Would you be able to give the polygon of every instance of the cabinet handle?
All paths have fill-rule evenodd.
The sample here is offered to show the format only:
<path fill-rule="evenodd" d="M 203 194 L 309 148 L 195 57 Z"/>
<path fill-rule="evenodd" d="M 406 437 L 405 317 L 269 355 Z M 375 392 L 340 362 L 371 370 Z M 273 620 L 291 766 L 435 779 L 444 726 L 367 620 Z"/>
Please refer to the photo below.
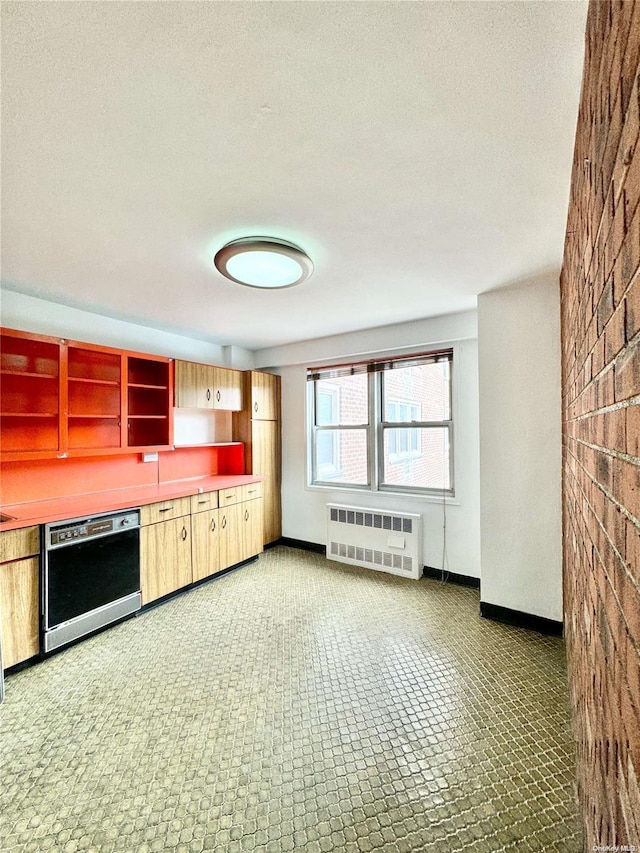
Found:
<path fill-rule="evenodd" d="M 227 524 L 226 517 L 227 516 L 223 516 L 222 520 L 221 525 L 223 529 L 226 528 L 226 522 Z"/>
<path fill-rule="evenodd" d="M 257 414 L 258 410 L 258 404 L 257 400 L 254 404 L 254 410 Z"/>
<path fill-rule="evenodd" d="M 209 388 L 208 387 L 207 392 L 206 396 L 208 402 L 209 401 L 211 400 L 211 392 Z"/>
<path fill-rule="evenodd" d="M 219 389 L 216 394 L 216 398 L 218 402 L 221 400 L 221 394 Z"/>
<path fill-rule="evenodd" d="M 206 500 L 198 500 L 198 505 L 203 505 L 209 503 L 209 499 L 204 499 Z"/>
<path fill-rule="evenodd" d="M 158 512 L 161 513 L 169 512 L 173 511 L 175 507 L 173 506 L 165 508 L 163 508 L 159 509 Z"/>
<path fill-rule="evenodd" d="M 216 526 L 215 519 L 212 519 L 210 528 L 211 532 L 215 532 Z"/>
<path fill-rule="evenodd" d="M 253 489 L 255 490 L 248 490 L 248 494 L 252 494 L 256 493 L 257 490 Z"/>
<path fill-rule="evenodd" d="M 182 539 L 183 541 L 186 540 L 188 534 L 187 533 L 186 527 L 183 526 L 182 533 Z"/>
<path fill-rule="evenodd" d="M 245 517 L 244 515 L 245 521 L 248 521 L 249 517 L 249 511 L 247 510 L 245 510 Z"/>
<path fill-rule="evenodd" d="M 225 500 L 230 500 L 235 499 L 236 495 L 234 494 L 230 495 L 225 496 Z"/>

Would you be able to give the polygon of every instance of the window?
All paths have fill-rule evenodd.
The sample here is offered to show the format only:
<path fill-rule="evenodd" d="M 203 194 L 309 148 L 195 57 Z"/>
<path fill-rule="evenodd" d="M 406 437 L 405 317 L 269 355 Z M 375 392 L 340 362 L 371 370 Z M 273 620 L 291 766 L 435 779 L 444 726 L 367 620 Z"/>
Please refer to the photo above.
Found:
<path fill-rule="evenodd" d="M 309 398 L 309 451 L 311 484 L 421 493 L 453 494 L 451 386 L 452 350 L 383 361 L 313 369 L 308 372 Z"/>

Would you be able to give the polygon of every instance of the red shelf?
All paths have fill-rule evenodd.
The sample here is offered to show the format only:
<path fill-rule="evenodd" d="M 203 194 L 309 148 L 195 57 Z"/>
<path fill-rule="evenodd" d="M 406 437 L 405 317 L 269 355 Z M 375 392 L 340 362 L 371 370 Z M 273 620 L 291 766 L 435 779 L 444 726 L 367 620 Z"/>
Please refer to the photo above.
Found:
<path fill-rule="evenodd" d="M 51 379 L 58 379 L 58 375 L 53 373 L 28 372 L 17 369 L 4 369 L 0 369 L 0 374 L 5 375 L 16 376 L 26 378 Z"/>
<path fill-rule="evenodd" d="M 134 383 L 129 382 L 128 385 L 129 388 L 135 388 L 155 390 L 161 390 L 165 391 L 169 389 L 167 385 L 158 385 Z"/>
<path fill-rule="evenodd" d="M 119 382 L 112 380 L 93 379 L 81 377 L 68 376 L 69 382 L 84 383 L 90 385 L 101 385 L 108 386 L 117 387 L 121 384 Z"/>
<path fill-rule="evenodd" d="M 0 412 L 0 417 L 8 417 L 31 418 L 48 418 L 57 417 L 58 413 L 56 412 L 45 412 L 41 413 L 31 412 Z"/>
<path fill-rule="evenodd" d="M 69 414 L 68 417 L 70 419 L 120 419 L 120 414 L 87 413 L 82 413 L 80 414 Z"/>

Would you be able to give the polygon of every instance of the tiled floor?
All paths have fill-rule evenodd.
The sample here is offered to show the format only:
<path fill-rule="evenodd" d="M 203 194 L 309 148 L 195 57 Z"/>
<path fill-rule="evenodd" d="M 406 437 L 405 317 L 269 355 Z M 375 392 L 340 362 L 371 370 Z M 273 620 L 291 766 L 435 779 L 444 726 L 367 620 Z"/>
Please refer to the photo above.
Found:
<path fill-rule="evenodd" d="M 569 735 L 563 642 L 478 618 L 478 592 L 431 580 L 411 581 L 327 562 L 323 557 L 278 547 L 251 564 L 8 678 L 5 705 L 0 708 L 0 851 L 123 851 L 229 851 L 433 852 L 561 851 L 571 853 L 580 849 L 573 793 L 573 753 Z"/>

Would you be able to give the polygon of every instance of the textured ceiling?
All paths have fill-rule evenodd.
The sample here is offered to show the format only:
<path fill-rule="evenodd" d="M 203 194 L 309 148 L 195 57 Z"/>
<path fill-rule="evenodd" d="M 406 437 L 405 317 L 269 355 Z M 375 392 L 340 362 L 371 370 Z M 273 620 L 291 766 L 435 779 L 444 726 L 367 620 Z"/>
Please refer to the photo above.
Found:
<path fill-rule="evenodd" d="M 386 2 L 2 3 L 2 277 L 4 286 L 112 316 L 221 343 L 257 348 L 472 308 L 479 292 L 560 268 L 582 62 L 585 2 L 523 2 Z M 314 259 L 316 273 L 300 287 L 263 293 L 227 282 L 211 266 L 214 252 L 230 238 L 254 234 L 279 236 L 300 244 Z"/>

